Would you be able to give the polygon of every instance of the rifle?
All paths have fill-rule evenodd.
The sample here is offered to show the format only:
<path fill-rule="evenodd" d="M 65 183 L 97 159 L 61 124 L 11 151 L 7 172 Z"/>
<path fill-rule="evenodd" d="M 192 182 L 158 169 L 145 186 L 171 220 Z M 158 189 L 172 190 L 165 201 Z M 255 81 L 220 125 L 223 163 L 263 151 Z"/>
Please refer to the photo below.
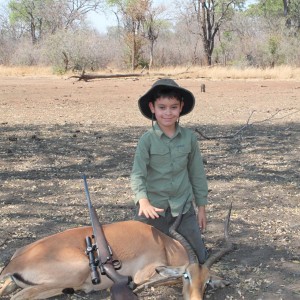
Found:
<path fill-rule="evenodd" d="M 86 196 L 93 232 L 93 238 L 96 244 L 92 244 L 92 241 L 90 237 L 86 237 L 86 241 L 87 247 L 86 252 L 89 257 L 90 262 L 91 274 L 91 279 L 93 284 L 98 284 L 101 282 L 99 273 L 97 267 L 99 267 L 101 275 L 105 275 L 114 282 L 114 283 L 111 289 L 112 297 L 111 299 L 126 300 L 138 300 L 137 296 L 133 293 L 132 289 L 135 287 L 131 277 L 122 275 L 117 272 L 115 268 L 121 268 L 121 264 L 118 260 L 113 260 L 113 256 L 112 251 L 108 243 L 104 234 L 102 226 L 100 222 L 96 211 L 91 202 L 87 182 L 86 176 L 84 174 L 83 177 Z M 94 252 L 97 251 L 97 260 L 95 257 Z"/>

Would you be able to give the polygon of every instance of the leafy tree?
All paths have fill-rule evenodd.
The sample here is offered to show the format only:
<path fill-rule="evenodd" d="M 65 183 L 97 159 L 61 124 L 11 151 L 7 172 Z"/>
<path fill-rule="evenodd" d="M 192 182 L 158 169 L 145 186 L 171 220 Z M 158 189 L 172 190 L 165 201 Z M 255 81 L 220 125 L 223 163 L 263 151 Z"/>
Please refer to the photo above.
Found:
<path fill-rule="evenodd" d="M 10 15 L 10 20 L 12 24 L 19 22 L 21 23 L 21 26 L 24 26 L 29 29 L 31 36 L 32 43 L 35 44 L 39 38 L 42 34 L 42 30 L 43 18 L 41 12 L 42 12 L 43 2 L 42 0 L 13 0 L 9 2 L 9 8 L 11 12 Z"/>
<path fill-rule="evenodd" d="M 68 29 L 74 26 L 84 18 L 88 12 L 97 10 L 102 2 L 102 0 L 63 0 L 59 1 L 53 0 L 9 0 L 8 7 L 10 11 L 10 16 L 9 16 L 11 24 L 19 24 L 20 28 L 25 28 L 26 31 L 30 32 L 32 43 L 34 44 L 43 38 L 44 33 L 54 34 L 58 29 Z"/>
<path fill-rule="evenodd" d="M 269 21 L 276 21 L 280 18 L 284 19 L 286 24 L 287 28 L 296 28 L 299 32 L 300 28 L 300 0 L 259 0 L 258 2 L 250 5 L 248 10 L 248 14 L 257 16 L 262 17 Z"/>
<path fill-rule="evenodd" d="M 286 19 L 286 24 L 288 28 L 295 28 L 299 33 L 300 29 L 300 1 L 298 0 L 283 0 L 284 8 L 284 15 Z"/>

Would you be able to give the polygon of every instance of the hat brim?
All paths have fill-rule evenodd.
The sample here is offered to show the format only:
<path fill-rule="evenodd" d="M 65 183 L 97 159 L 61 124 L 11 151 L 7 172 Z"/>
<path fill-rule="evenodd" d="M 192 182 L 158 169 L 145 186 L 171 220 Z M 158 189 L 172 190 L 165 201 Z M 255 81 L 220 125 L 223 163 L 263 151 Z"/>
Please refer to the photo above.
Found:
<path fill-rule="evenodd" d="M 155 119 L 155 115 L 153 116 L 149 106 L 149 102 L 154 101 L 154 98 L 161 89 L 166 88 L 170 88 L 180 94 L 184 103 L 180 116 L 184 116 L 192 111 L 195 105 L 195 99 L 193 94 L 189 91 L 181 87 L 172 86 L 168 85 L 162 85 L 164 84 L 160 85 L 156 85 L 152 87 L 149 91 L 140 98 L 138 102 L 139 108 L 141 112 L 146 118 L 151 119 Z"/>

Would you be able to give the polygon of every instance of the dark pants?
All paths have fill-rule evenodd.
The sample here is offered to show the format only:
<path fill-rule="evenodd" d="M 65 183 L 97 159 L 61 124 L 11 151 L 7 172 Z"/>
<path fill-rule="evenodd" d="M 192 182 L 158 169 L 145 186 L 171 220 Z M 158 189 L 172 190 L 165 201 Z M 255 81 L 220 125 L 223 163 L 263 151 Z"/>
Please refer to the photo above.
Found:
<path fill-rule="evenodd" d="M 201 231 L 199 227 L 196 214 L 193 206 L 192 205 L 188 212 L 183 215 L 182 220 L 177 230 L 190 244 L 195 252 L 198 258 L 200 264 L 203 264 L 207 258 L 207 251 L 201 236 Z M 148 219 L 144 216 L 136 216 L 136 220 L 140 221 L 147 224 L 151 225 L 167 235 L 170 236 L 169 231 L 170 226 L 172 225 L 176 218 L 172 216 L 169 208 L 165 212 L 165 217 L 160 216 L 159 218 L 155 219 L 148 218 Z"/>

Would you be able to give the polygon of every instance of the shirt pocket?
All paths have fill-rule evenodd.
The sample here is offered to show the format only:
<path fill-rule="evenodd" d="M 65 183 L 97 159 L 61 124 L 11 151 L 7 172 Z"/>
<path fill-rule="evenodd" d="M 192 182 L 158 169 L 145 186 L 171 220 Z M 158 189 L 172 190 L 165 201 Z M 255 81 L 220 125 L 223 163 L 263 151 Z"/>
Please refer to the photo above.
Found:
<path fill-rule="evenodd" d="M 188 163 L 189 155 L 191 151 L 190 147 L 185 146 L 183 147 L 177 147 L 173 154 L 175 162 L 179 169 L 184 169 L 186 168 Z"/>
<path fill-rule="evenodd" d="M 163 168 L 169 164 L 170 162 L 170 153 L 169 149 L 164 148 L 166 149 L 161 148 L 163 149 L 150 149 L 150 166 L 151 166 L 155 169 L 159 168 L 159 169 Z"/>

